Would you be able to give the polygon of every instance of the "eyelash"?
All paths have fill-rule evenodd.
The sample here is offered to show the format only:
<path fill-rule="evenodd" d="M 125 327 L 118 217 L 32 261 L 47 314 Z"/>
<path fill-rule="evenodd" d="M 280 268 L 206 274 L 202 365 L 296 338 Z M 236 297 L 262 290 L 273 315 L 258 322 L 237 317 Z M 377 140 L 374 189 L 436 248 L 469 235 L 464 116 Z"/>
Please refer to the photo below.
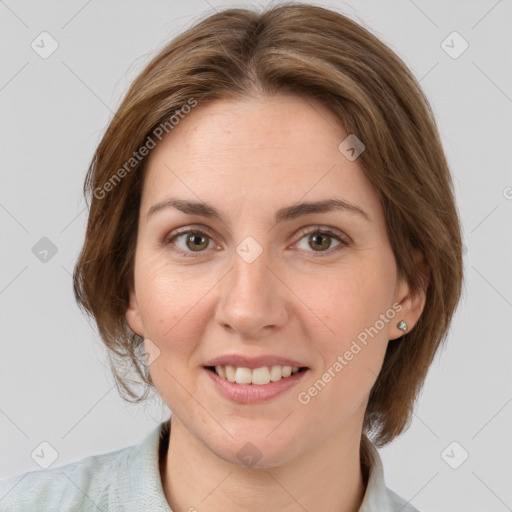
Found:
<path fill-rule="evenodd" d="M 312 257 L 325 257 L 338 252 L 351 244 L 339 233 L 329 228 L 324 228 L 320 226 L 311 227 L 303 228 L 298 232 L 300 236 L 299 241 L 306 236 L 312 234 L 328 235 L 330 237 L 335 239 L 341 243 L 333 249 L 329 249 L 326 251 L 305 251 L 308 252 L 313 252 L 314 256 Z M 197 235 L 205 235 L 209 238 L 214 239 L 206 228 L 198 229 L 193 229 L 187 228 L 183 230 L 176 232 L 165 238 L 163 242 L 165 246 L 173 245 L 173 241 L 180 236 L 185 234 L 188 235 L 192 234 Z M 182 254 L 186 257 L 200 257 L 206 251 L 199 251 L 195 253 L 191 251 L 185 251 L 181 249 L 170 249 Z"/>

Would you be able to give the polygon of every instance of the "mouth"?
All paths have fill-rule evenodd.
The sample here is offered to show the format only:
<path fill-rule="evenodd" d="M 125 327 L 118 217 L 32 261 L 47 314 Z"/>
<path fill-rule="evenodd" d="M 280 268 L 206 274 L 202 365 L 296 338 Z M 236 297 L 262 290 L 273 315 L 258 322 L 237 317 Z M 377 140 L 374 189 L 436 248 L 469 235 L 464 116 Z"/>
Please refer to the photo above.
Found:
<path fill-rule="evenodd" d="M 224 380 L 232 383 L 259 386 L 269 385 L 272 382 L 276 382 L 287 379 L 296 374 L 307 371 L 309 367 L 302 367 L 282 366 L 278 365 L 272 366 L 264 366 L 257 368 L 237 367 L 230 365 L 217 365 L 215 366 L 205 366 L 204 368 L 214 373 L 219 377 Z"/>

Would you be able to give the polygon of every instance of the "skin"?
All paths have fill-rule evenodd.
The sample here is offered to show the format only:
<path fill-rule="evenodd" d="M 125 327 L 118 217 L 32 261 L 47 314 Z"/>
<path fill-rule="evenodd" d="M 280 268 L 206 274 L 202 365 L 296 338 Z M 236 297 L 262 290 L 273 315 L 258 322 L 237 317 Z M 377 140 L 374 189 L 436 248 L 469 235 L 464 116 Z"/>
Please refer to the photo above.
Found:
<path fill-rule="evenodd" d="M 411 330 L 423 310 L 425 297 L 399 279 L 380 201 L 357 161 L 347 159 L 337 148 L 347 135 L 333 114 L 323 106 L 295 96 L 281 95 L 273 97 L 254 97 L 238 102 L 223 100 L 195 107 L 149 155 L 141 200 L 135 263 L 135 283 L 126 317 L 131 328 L 161 350 L 149 369 L 157 390 L 172 412 L 170 446 L 161 472 L 164 491 L 171 508 L 177 512 L 195 509 L 210 512 L 244 510 L 268 512 L 269 508 L 283 512 L 315 510 L 350 512 L 358 510 L 365 492 L 359 450 L 364 415 L 369 394 L 381 368 L 388 342 L 404 334 L 395 326 L 399 320 L 406 320 Z M 254 356 L 273 354 L 301 361 L 311 369 L 295 387 L 263 404 L 236 404 L 219 393 L 202 366 L 212 357 L 230 353 Z M 396 302 L 402 308 L 324 388 L 305 405 L 296 396 L 310 387 L 348 350 L 358 334 L 374 324 Z M 276 224 L 271 220 L 275 211 L 292 203 L 337 197 L 350 201 L 366 211 L 370 220 L 343 210 L 312 214 Z M 146 219 L 150 206 L 169 197 L 209 202 L 224 213 L 226 222 L 183 213 L 170 207 Z M 249 235 L 258 242 L 264 252 L 250 264 L 237 254 L 236 247 Z M 199 250 L 183 235 L 164 245 L 178 228 L 209 229 Z M 315 242 L 313 234 L 299 234 L 302 227 L 340 230 L 340 239 L 350 241 L 347 247 L 333 237 Z M 236 454 L 249 441 L 256 447 L 261 457 L 252 467 L 244 466 Z"/>

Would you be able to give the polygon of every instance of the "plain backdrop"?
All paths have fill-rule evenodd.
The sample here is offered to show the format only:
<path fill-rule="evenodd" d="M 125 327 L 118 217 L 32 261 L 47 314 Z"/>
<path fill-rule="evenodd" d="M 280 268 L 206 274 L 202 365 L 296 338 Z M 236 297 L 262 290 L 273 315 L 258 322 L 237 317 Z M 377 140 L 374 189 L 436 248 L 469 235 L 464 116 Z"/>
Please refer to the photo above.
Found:
<path fill-rule="evenodd" d="M 225 2 L 220 0 L 152 1 L 90 0 L 50 1 L 0 0 L 0 140 L 1 147 L 0 186 L 0 479 L 39 468 L 30 455 L 45 440 L 59 453 L 52 467 L 138 443 L 170 412 L 158 399 L 137 407 L 124 402 L 116 391 L 95 326 L 82 315 L 73 298 L 71 275 L 84 237 L 87 214 L 81 188 L 93 152 L 128 86 L 153 55 L 173 37 L 207 14 L 228 6 L 261 6 L 268 2 Z M 512 166 L 511 146 L 512 94 L 512 0 L 446 1 L 407 0 L 387 1 L 318 2 L 348 15 L 388 44 L 405 62 L 419 80 L 433 106 L 453 175 L 465 246 L 465 282 L 463 296 L 450 331 L 446 348 L 438 354 L 415 408 L 412 424 L 405 434 L 380 451 L 384 463 L 386 484 L 423 512 L 500 512 L 512 509 L 512 429 L 511 340 L 512 296 Z M 50 248 L 46 261 L 42 261 L 37 249 L 42 246 Z"/>

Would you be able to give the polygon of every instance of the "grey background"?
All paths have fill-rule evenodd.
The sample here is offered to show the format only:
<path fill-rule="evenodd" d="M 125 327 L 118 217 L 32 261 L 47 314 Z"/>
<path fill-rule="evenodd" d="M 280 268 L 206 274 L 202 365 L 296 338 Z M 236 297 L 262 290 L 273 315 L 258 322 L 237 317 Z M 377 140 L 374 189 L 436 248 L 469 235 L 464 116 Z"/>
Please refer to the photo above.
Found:
<path fill-rule="evenodd" d="M 83 240 L 87 215 L 81 187 L 92 154 L 126 89 L 148 61 L 170 38 L 193 24 L 197 18 L 226 6 L 260 5 L 256 2 L 224 2 L 220 0 L 158 1 L 48 1 L 0 0 L 0 134 L 2 160 L 0 166 L 0 345 L 0 479 L 39 468 L 29 454 L 45 440 L 59 452 L 54 467 L 140 442 L 169 412 L 158 399 L 136 407 L 121 400 L 114 386 L 99 336 L 74 303 L 70 277 Z M 512 292 L 511 256 L 512 182 L 511 164 L 512 74 L 510 54 L 512 47 L 512 0 L 451 1 L 402 0 L 318 3 L 345 13 L 377 35 L 401 57 L 419 79 L 434 108 L 454 179 L 465 242 L 465 290 L 444 350 L 438 355 L 417 403 L 409 431 L 381 451 L 387 485 L 424 512 L 459 511 L 499 512 L 512 509 L 512 428 L 511 344 Z M 60 46 L 45 60 L 30 47 L 43 30 L 49 32 Z M 456 59 L 447 54 L 441 43 L 455 30 L 469 43 L 469 48 Z M 58 250 L 44 263 L 31 251 L 41 238 L 48 237 Z M 470 457 L 455 470 L 447 464 L 445 448 L 455 440 L 461 447 L 447 453 L 452 464 L 459 462 L 462 448 Z M 453 52 L 462 47 L 455 39 Z"/>

